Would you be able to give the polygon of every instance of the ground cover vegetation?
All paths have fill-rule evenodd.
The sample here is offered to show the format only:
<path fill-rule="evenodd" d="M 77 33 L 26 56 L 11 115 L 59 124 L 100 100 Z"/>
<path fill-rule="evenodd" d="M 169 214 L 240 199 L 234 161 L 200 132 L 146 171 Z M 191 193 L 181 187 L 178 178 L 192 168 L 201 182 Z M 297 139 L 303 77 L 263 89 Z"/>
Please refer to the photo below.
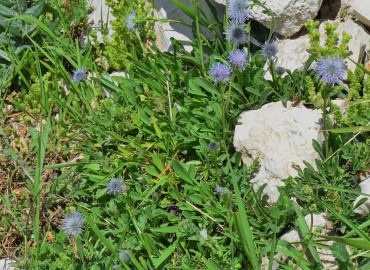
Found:
<path fill-rule="evenodd" d="M 152 15 L 145 1 L 109 1 L 117 18 L 113 40 L 105 39 L 105 49 L 91 44 L 90 39 L 81 37 L 90 32 L 86 17 L 88 10 L 87 2 L 80 0 L 46 1 L 0 1 L 1 56 L 0 203 L 0 257 L 16 258 L 18 267 L 25 269 L 261 269 L 263 260 L 271 270 L 276 253 L 286 257 L 278 259 L 281 269 L 323 269 L 323 264 L 317 252 L 317 248 L 331 249 L 340 269 L 370 269 L 369 219 L 354 213 L 353 201 L 359 194 L 359 177 L 369 169 L 369 108 L 370 80 L 369 71 L 360 63 L 354 72 L 348 71 L 343 61 L 348 55 L 347 43 L 351 37 L 347 34 L 338 45 L 336 27 L 327 23 L 325 47 L 320 45 L 316 21 L 306 25 L 311 37 L 311 56 L 303 71 L 289 72 L 284 78 L 275 64 L 276 48 L 271 31 L 258 31 L 259 35 L 250 36 L 257 25 L 249 20 L 249 10 L 252 5 L 260 5 L 259 1 L 229 0 L 224 21 L 219 21 L 213 7 L 206 1 L 213 15 L 213 24 L 196 1 L 189 7 L 176 0 L 171 1 L 194 21 L 192 28 L 195 37 L 192 52 L 186 51 L 180 42 L 171 39 L 173 52 L 161 52 L 155 47 Z M 241 112 L 258 108 L 271 101 L 289 101 L 299 98 L 306 106 L 323 109 L 324 144 L 312 143 L 322 159 L 299 170 L 299 176 L 286 179 L 279 199 L 275 204 L 268 203 L 261 188 L 255 192 L 249 181 L 259 169 L 258 159 L 250 166 L 243 165 L 232 144 L 233 131 Z M 304 215 L 325 212 L 336 236 L 325 236 L 305 222 Z M 295 245 L 278 238 L 293 227 L 299 231 L 303 240 Z M 348 117 L 344 118 L 331 100 L 343 97 L 349 105 Z M 215 33 L 213 39 L 205 38 L 201 31 L 202 26 Z M 126 77 L 110 76 L 109 71 L 125 69 Z M 267 62 L 273 80 L 264 79 L 264 67 Z M 321 244 L 324 239 L 335 240 L 331 247 Z M 348 90 L 342 83 L 347 72 Z M 101 64 L 105 56 L 109 65 Z"/>

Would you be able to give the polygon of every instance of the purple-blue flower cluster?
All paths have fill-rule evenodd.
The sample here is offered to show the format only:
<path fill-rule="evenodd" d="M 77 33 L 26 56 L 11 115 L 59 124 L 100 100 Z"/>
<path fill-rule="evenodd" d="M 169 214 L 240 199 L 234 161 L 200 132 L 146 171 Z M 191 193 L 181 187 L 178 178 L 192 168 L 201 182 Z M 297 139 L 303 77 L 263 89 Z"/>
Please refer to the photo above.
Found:
<path fill-rule="evenodd" d="M 262 53 L 270 60 L 276 59 L 274 58 L 276 57 L 278 50 L 275 41 L 268 41 L 270 42 L 266 42 L 262 47 Z"/>
<path fill-rule="evenodd" d="M 82 234 L 84 221 L 84 216 L 80 213 L 76 211 L 68 215 L 63 221 L 62 229 L 64 230 L 67 235 L 71 236 L 78 235 Z"/>
<path fill-rule="evenodd" d="M 87 70 L 83 68 L 82 68 L 75 70 L 73 74 L 72 81 L 77 82 L 79 82 L 83 80 L 87 77 Z"/>
<path fill-rule="evenodd" d="M 229 79 L 230 75 L 232 71 L 231 67 L 227 65 L 219 63 L 216 63 L 212 65 L 209 71 L 210 74 L 213 79 L 216 83 L 219 82 L 227 82 Z"/>
<path fill-rule="evenodd" d="M 249 8 L 250 3 L 251 5 L 251 0 L 230 0 L 228 5 L 229 17 L 233 22 L 240 24 L 244 23 L 245 21 L 249 19 L 251 14 L 251 10 Z"/>
<path fill-rule="evenodd" d="M 136 32 L 138 29 L 138 25 L 136 21 L 135 22 L 136 18 L 137 11 L 134 11 L 132 12 L 126 16 L 125 21 L 126 26 L 128 30 L 132 32 Z"/>
<path fill-rule="evenodd" d="M 218 185 L 217 184 L 214 190 L 221 195 L 225 195 L 230 193 L 230 191 L 226 188 L 222 187 Z"/>
<path fill-rule="evenodd" d="M 343 59 L 338 57 L 326 57 L 321 59 L 320 59 L 316 67 L 316 72 L 321 81 L 326 82 L 328 85 L 333 86 L 336 84 L 342 84 L 345 75 L 347 70 L 347 68 Z"/>
<path fill-rule="evenodd" d="M 124 192 L 128 190 L 128 187 L 124 185 L 122 179 L 115 178 L 111 178 L 110 182 L 107 184 L 108 192 L 108 193 L 112 195 L 116 195 Z"/>
<path fill-rule="evenodd" d="M 238 49 L 230 52 L 228 59 L 229 59 L 229 63 L 234 66 L 240 68 L 242 71 L 247 63 L 247 57 L 248 55 L 246 51 L 244 50 L 238 50 Z"/>
<path fill-rule="evenodd" d="M 213 142 L 209 143 L 208 147 L 210 151 L 214 151 L 218 148 L 218 144 L 216 142 Z"/>
<path fill-rule="evenodd" d="M 248 35 L 244 28 L 244 26 L 243 24 L 231 23 L 228 28 L 225 34 L 226 34 L 226 38 L 236 45 L 237 46 L 244 44 L 248 41 Z"/>

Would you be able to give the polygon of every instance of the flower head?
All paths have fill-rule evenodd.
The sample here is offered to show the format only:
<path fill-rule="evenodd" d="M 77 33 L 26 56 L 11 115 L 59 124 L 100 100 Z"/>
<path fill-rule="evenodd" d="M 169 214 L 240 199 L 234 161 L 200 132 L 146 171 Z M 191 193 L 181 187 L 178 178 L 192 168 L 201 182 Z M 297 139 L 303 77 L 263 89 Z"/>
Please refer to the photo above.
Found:
<path fill-rule="evenodd" d="M 199 233 L 201 238 L 204 239 L 205 239 L 209 236 L 208 235 L 207 229 L 202 229 Z"/>
<path fill-rule="evenodd" d="M 137 11 L 135 10 L 127 15 L 125 19 L 125 23 L 128 30 L 132 32 L 136 32 L 138 29 L 138 25 L 136 21 L 135 22 L 136 18 Z"/>
<path fill-rule="evenodd" d="M 341 84 L 344 78 L 347 68 L 342 58 L 335 57 L 325 57 L 327 58 L 322 58 L 317 64 L 316 71 L 318 76 L 320 77 L 321 81 L 325 82 L 330 85 L 333 86 L 336 84 Z"/>
<path fill-rule="evenodd" d="M 81 68 L 76 70 L 75 70 L 73 74 L 72 81 L 77 82 L 84 80 L 87 76 L 87 70 L 83 68 Z"/>
<path fill-rule="evenodd" d="M 131 257 L 129 252 L 127 251 L 129 250 L 124 250 L 119 253 L 119 257 L 123 262 L 127 262 L 130 261 Z"/>
<path fill-rule="evenodd" d="M 80 235 L 82 232 L 84 222 L 84 218 L 82 214 L 76 211 L 68 215 L 63 221 L 62 229 L 64 230 L 67 235 Z"/>
<path fill-rule="evenodd" d="M 248 37 L 247 33 L 244 28 L 244 25 L 236 23 L 231 23 L 225 33 L 226 34 L 226 38 L 236 45 L 238 46 L 243 44 L 247 42 L 248 41 Z"/>
<path fill-rule="evenodd" d="M 240 68 L 242 71 L 247 63 L 247 52 L 243 50 L 234 50 L 230 52 L 229 56 L 229 60 L 230 64 L 239 68 Z"/>
<path fill-rule="evenodd" d="M 221 194 L 222 195 L 228 194 L 231 192 L 226 188 L 222 187 L 218 185 L 216 185 L 215 190 L 215 192 L 217 192 Z"/>
<path fill-rule="evenodd" d="M 276 56 L 278 51 L 275 41 L 268 41 L 270 42 L 266 42 L 262 47 L 262 52 L 269 60 L 273 60 Z"/>
<path fill-rule="evenodd" d="M 229 3 L 228 7 L 229 12 L 229 16 L 232 21 L 238 23 L 243 23 L 249 18 L 251 14 L 251 10 L 248 8 L 252 1 L 248 0 L 230 0 Z"/>
<path fill-rule="evenodd" d="M 229 77 L 232 71 L 231 67 L 228 67 L 230 66 L 223 64 L 217 63 L 212 65 L 209 71 L 210 75 L 211 75 L 215 82 L 225 82 L 229 80 Z"/>
<path fill-rule="evenodd" d="M 211 144 L 210 142 L 208 146 L 209 150 L 214 151 L 218 148 L 218 144 L 215 142 L 211 142 Z"/>
<path fill-rule="evenodd" d="M 111 178 L 110 182 L 107 184 L 108 192 L 109 194 L 116 195 L 120 193 L 122 193 L 128 190 L 128 187 L 124 185 L 122 179 L 115 178 Z"/>

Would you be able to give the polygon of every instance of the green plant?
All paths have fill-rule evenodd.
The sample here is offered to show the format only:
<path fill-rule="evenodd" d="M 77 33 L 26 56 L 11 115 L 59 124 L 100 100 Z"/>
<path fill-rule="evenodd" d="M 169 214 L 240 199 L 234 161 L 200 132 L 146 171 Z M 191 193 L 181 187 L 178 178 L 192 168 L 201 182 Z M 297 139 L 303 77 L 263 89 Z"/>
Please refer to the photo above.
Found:
<path fill-rule="evenodd" d="M 20 0 L 18 1 L 8 1 L 5 5 L 0 2 L 0 45 L 0 55 L 1 59 L 7 63 L 9 62 L 8 47 L 13 46 L 16 54 L 20 54 L 24 50 L 28 48 L 32 47 L 32 42 L 28 39 L 29 35 L 38 40 L 41 37 L 36 28 L 32 25 L 20 20 L 8 20 L 15 16 L 23 14 L 27 14 L 33 16 L 37 18 L 44 12 L 46 8 L 46 4 L 42 1 L 34 1 Z"/>
<path fill-rule="evenodd" d="M 135 0 L 125 1 L 127 0 L 115 1 L 110 0 L 106 2 L 108 6 L 112 8 L 112 15 L 116 18 L 112 23 L 112 27 L 113 33 L 111 42 L 106 35 L 104 39 L 105 50 L 101 52 L 107 59 L 111 67 L 116 70 L 124 70 L 130 67 L 130 61 L 128 56 L 134 52 L 134 48 L 137 41 L 136 33 L 129 30 L 126 23 L 126 19 L 129 14 L 135 14 L 135 22 L 140 26 L 137 33 L 140 38 L 140 42 L 145 44 L 154 42 L 154 20 L 149 18 L 152 16 L 152 5 L 150 2 L 143 0 Z M 103 22 L 109 18 L 102 18 Z"/>

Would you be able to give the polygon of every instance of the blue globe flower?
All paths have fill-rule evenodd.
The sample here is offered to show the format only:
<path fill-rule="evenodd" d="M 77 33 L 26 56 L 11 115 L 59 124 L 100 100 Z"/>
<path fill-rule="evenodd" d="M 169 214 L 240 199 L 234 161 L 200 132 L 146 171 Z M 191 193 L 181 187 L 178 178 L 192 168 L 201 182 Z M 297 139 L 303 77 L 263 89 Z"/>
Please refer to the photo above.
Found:
<path fill-rule="evenodd" d="M 231 51 L 228 58 L 230 64 L 239 68 L 240 68 L 242 71 L 247 63 L 247 57 L 248 55 L 246 51 L 244 50 L 234 50 L 232 51 Z"/>
<path fill-rule="evenodd" d="M 76 211 L 68 215 L 63 221 L 62 229 L 64 230 L 66 234 L 70 236 L 74 235 L 78 235 L 82 234 L 83 227 L 84 221 L 84 216 L 80 213 Z"/>
<path fill-rule="evenodd" d="M 213 64 L 210 69 L 209 72 L 211 76 L 216 83 L 219 82 L 226 82 L 230 79 L 229 78 L 232 71 L 231 67 L 228 67 L 230 66 L 224 64 L 216 63 L 217 64 Z"/>
<path fill-rule="evenodd" d="M 83 80 L 87 77 L 87 70 L 83 68 L 82 68 L 75 70 L 73 74 L 72 81 L 77 82 L 79 82 Z"/>
<path fill-rule="evenodd" d="M 122 193 L 128 189 L 127 186 L 124 186 L 123 183 L 122 179 L 115 178 L 111 178 L 110 182 L 107 184 L 108 192 L 109 194 L 116 195 L 120 193 Z"/>
<path fill-rule="evenodd" d="M 327 57 L 319 60 L 318 64 L 317 62 L 316 72 L 321 81 L 325 82 L 331 86 L 333 86 L 336 84 L 342 84 L 345 75 L 347 70 L 347 68 L 343 59 L 338 57 Z"/>
<path fill-rule="evenodd" d="M 130 261 L 131 257 L 129 252 L 127 251 L 129 250 L 122 250 L 119 254 L 119 259 L 120 257 L 121 261 L 126 262 Z"/>
<path fill-rule="evenodd" d="M 218 185 L 217 184 L 214 190 L 216 192 L 220 194 L 221 195 L 225 195 L 230 193 L 230 191 L 226 188 L 222 187 Z"/>
<path fill-rule="evenodd" d="M 244 28 L 244 25 L 235 23 L 231 23 L 225 33 L 226 34 L 226 38 L 236 45 L 237 46 L 241 45 L 247 42 L 248 40 L 248 35 Z"/>
<path fill-rule="evenodd" d="M 137 11 L 134 11 L 132 12 L 126 16 L 125 21 L 126 26 L 130 32 L 136 32 L 138 29 L 138 25 L 136 21 L 135 22 L 136 18 Z"/>
<path fill-rule="evenodd" d="M 214 151 L 218 148 L 218 144 L 216 142 L 213 142 L 209 143 L 208 147 L 210 151 Z"/>
<path fill-rule="evenodd" d="M 240 24 L 244 23 L 245 21 L 249 19 L 251 14 L 251 10 L 248 8 L 252 1 L 248 0 L 230 0 L 228 5 L 229 17 L 233 22 Z"/>
<path fill-rule="evenodd" d="M 278 51 L 275 41 L 268 41 L 270 42 L 266 42 L 262 47 L 262 52 L 269 60 L 273 60 L 276 56 Z"/>

